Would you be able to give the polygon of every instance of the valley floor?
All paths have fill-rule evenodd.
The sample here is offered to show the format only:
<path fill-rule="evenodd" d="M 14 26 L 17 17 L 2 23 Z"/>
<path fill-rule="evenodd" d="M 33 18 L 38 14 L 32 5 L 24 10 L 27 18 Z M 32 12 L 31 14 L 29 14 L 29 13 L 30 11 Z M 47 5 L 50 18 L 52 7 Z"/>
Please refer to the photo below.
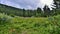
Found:
<path fill-rule="evenodd" d="M 60 15 L 59 15 L 52 17 L 48 17 L 44 18 L 40 17 L 41 18 L 37 17 L 39 18 L 35 17 L 27 18 L 21 17 L 15 16 L 17 17 L 13 17 L 3 14 L 0 13 L 0 34 L 60 34 Z"/>

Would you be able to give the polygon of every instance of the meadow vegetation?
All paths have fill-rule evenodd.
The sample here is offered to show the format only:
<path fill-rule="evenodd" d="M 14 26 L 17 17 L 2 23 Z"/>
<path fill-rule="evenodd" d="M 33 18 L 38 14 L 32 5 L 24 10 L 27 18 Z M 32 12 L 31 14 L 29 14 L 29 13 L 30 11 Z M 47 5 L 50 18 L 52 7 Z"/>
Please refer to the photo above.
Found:
<path fill-rule="evenodd" d="M 58 9 L 51 11 L 50 15 L 48 12 L 45 12 L 45 14 L 42 13 L 39 8 L 36 10 L 28 10 L 22 9 L 24 10 L 20 9 L 19 9 L 12 7 L 0 4 L 0 34 L 60 34 L 60 9 Z"/>
<path fill-rule="evenodd" d="M 28 18 L 24 17 L 21 17 L 17 16 L 13 17 L 0 13 L 0 34 L 60 34 L 60 15 L 59 15 L 52 17 L 45 17 L 47 18 L 43 17 L 37 17 L 39 18 L 33 17 L 29 18 L 28 16 Z"/>

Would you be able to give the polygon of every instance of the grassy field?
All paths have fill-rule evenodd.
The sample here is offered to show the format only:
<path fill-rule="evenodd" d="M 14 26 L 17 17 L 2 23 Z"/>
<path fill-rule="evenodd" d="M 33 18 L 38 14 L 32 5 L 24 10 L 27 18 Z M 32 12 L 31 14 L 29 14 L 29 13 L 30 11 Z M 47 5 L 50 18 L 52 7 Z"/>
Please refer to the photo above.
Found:
<path fill-rule="evenodd" d="M 3 14 L 0 13 L 0 34 L 60 34 L 60 15 L 55 16 L 51 17 L 45 17 L 47 18 L 43 17 L 37 17 L 39 18 L 34 17 L 28 18 L 30 17 L 19 17 L 17 16 L 13 17 Z"/>

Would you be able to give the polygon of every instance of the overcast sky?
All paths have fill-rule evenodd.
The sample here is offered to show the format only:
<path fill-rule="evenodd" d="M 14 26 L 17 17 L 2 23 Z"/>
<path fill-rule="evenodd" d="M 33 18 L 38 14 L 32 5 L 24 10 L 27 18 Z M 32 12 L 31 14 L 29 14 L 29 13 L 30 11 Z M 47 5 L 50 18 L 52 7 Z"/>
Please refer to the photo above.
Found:
<path fill-rule="evenodd" d="M 0 3 L 3 4 L 15 7 L 20 8 L 24 9 L 22 8 L 27 9 L 37 9 L 35 8 L 40 7 L 42 10 L 45 5 L 47 5 L 52 11 L 52 8 L 56 8 L 53 6 L 54 4 L 53 5 L 54 1 L 52 0 L 0 0 Z"/>
<path fill-rule="evenodd" d="M 15 7 L 20 8 L 31 9 L 36 9 L 39 2 L 39 0 L 0 0 L 0 3 L 4 4 Z"/>

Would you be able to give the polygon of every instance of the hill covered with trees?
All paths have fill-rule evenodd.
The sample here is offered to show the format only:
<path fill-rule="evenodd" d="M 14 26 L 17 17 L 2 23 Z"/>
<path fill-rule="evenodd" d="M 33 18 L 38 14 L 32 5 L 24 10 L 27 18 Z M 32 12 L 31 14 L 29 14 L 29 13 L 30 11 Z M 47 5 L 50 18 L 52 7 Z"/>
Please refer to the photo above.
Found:
<path fill-rule="evenodd" d="M 56 9 L 55 9 L 51 11 L 47 8 L 46 7 L 44 8 L 45 10 L 43 14 L 43 10 L 42 12 L 40 8 L 38 8 L 35 10 L 30 10 L 20 9 L 13 7 L 1 4 L 0 5 L 0 12 L 3 13 L 7 14 L 8 15 L 14 16 L 17 15 L 15 16 L 26 17 L 43 17 L 52 16 L 60 14 L 60 8 Z"/>

